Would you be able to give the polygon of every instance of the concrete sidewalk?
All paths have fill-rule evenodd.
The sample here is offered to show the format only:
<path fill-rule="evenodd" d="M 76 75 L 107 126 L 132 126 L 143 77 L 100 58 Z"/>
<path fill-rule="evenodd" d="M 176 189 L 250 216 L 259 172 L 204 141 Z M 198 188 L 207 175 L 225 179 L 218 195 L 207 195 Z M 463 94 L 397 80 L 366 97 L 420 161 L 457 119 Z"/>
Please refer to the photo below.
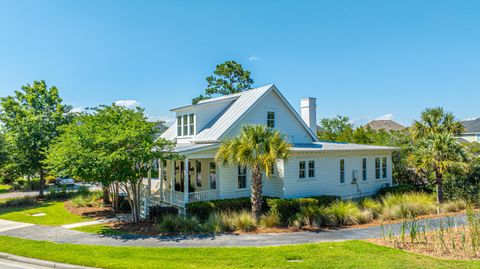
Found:
<path fill-rule="evenodd" d="M 67 229 L 57 226 L 49 226 L 30 225 L 28 226 L 9 229 L 0 232 L 0 235 L 10 236 L 15 237 L 34 240 L 41 240 L 62 243 L 116 246 L 168 247 L 204 247 L 227 246 L 272 246 L 321 242 L 332 242 L 350 240 L 358 240 L 372 238 L 379 238 L 383 236 L 383 231 L 381 226 L 374 226 L 362 228 L 355 228 L 332 230 L 328 230 L 316 232 L 271 233 L 261 234 L 246 234 L 236 235 L 232 234 L 214 235 L 151 236 L 125 235 L 104 235 L 90 234 Z M 465 215 L 457 215 L 459 216 L 424 220 L 419 220 L 420 223 L 426 223 L 431 229 L 438 227 L 442 221 L 451 221 L 453 226 L 461 226 L 465 224 Z M 401 223 L 384 225 L 384 229 L 390 229 L 395 234 L 400 234 Z M 0 228 L 4 221 L 0 219 Z"/>

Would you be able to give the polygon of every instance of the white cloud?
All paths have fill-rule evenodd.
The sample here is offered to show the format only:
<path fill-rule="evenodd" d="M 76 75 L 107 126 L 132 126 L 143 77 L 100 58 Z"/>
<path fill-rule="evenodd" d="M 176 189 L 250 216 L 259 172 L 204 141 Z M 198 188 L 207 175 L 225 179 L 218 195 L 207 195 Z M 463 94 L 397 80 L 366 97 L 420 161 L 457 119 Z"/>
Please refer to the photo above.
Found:
<path fill-rule="evenodd" d="M 73 107 L 71 110 L 72 113 L 80 113 L 85 111 L 85 108 L 81 106 L 77 107 Z"/>
<path fill-rule="evenodd" d="M 134 108 L 138 106 L 140 106 L 140 102 L 136 101 L 138 100 L 126 99 L 128 100 L 119 100 L 115 101 L 115 105 L 124 107 L 129 108 Z"/>
<path fill-rule="evenodd" d="M 383 115 L 376 118 L 375 120 L 392 120 L 394 119 L 394 115 L 390 113 Z"/>
<path fill-rule="evenodd" d="M 249 57 L 249 61 L 256 61 L 260 60 L 260 57 L 258 57 L 254 55 L 253 55 Z"/>

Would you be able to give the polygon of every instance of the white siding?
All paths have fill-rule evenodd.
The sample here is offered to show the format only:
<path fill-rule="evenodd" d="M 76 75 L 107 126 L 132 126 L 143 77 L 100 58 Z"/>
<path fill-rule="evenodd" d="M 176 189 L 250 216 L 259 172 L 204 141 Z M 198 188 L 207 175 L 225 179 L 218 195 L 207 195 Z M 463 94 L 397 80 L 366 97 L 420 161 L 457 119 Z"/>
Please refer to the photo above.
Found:
<path fill-rule="evenodd" d="M 392 184 L 392 162 L 390 153 L 380 153 L 376 154 L 370 153 L 335 153 L 337 154 L 329 153 L 305 153 L 301 155 L 293 155 L 289 161 L 285 163 L 284 194 L 285 197 L 304 197 L 322 195 L 335 195 L 340 196 L 345 199 L 371 195 L 386 184 Z M 310 178 L 299 179 L 298 172 L 298 164 L 299 160 L 315 160 L 315 178 L 309 179 Z M 376 156 L 381 157 L 387 157 L 387 178 L 382 180 L 375 180 L 375 166 L 374 162 Z M 345 184 L 340 184 L 340 158 L 345 159 Z M 362 181 L 362 158 L 367 157 L 367 181 Z M 352 184 L 352 170 L 358 170 L 358 189 L 356 184 Z"/>
<path fill-rule="evenodd" d="M 244 189 L 238 189 L 238 170 L 237 166 L 230 166 L 226 167 L 221 165 L 216 170 L 219 171 L 220 177 L 219 184 L 220 182 L 220 197 L 223 199 L 243 197 L 247 197 L 250 196 L 251 176 L 251 172 L 247 169 L 247 187 Z"/>
<path fill-rule="evenodd" d="M 241 120 L 230 128 L 223 137 L 228 137 L 237 135 L 244 124 L 261 124 L 266 125 L 267 119 L 267 111 L 275 111 L 275 129 L 288 136 L 289 141 L 293 143 L 310 143 L 314 141 L 306 129 L 290 111 L 280 98 L 274 91 L 270 91 L 255 104 L 251 110 L 247 112 Z"/>

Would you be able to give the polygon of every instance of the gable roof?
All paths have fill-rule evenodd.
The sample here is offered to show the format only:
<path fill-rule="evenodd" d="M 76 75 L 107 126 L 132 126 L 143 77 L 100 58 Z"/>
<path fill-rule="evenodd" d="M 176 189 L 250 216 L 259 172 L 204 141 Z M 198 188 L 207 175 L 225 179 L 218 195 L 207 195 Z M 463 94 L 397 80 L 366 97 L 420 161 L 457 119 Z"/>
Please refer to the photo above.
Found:
<path fill-rule="evenodd" d="M 195 135 L 194 143 L 206 143 L 219 142 L 222 137 L 232 126 L 243 118 L 255 105 L 261 99 L 268 93 L 274 91 L 284 103 L 289 111 L 294 115 L 313 139 L 315 141 L 317 141 L 316 135 L 312 132 L 286 99 L 274 85 L 270 84 L 262 87 L 250 89 L 240 93 L 213 98 L 199 102 L 198 104 L 179 108 L 171 110 L 174 111 L 191 107 L 196 107 L 211 103 L 229 101 L 230 103 L 215 117 L 202 129 Z M 176 135 L 176 122 L 162 135 L 163 138 L 171 140 L 175 139 Z"/>
<path fill-rule="evenodd" d="M 466 121 L 462 121 L 462 123 L 464 126 L 466 130 L 466 133 L 476 133 L 480 132 L 480 118 L 476 118 L 478 119 Z"/>
<path fill-rule="evenodd" d="M 378 130 L 393 131 L 400 131 L 406 129 L 406 127 L 392 120 L 371 120 L 366 126 L 370 127 L 373 130 L 380 131 Z"/>

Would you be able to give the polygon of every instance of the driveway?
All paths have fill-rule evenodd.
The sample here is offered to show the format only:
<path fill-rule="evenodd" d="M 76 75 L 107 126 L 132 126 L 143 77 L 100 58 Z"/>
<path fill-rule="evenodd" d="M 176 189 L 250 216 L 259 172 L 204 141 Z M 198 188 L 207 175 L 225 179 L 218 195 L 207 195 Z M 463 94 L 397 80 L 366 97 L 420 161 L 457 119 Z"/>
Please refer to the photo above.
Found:
<path fill-rule="evenodd" d="M 126 235 L 118 236 L 89 234 L 60 227 L 32 225 L 26 227 L 21 227 L 0 231 L 0 235 L 3 235 L 34 240 L 42 240 L 61 243 L 82 244 L 114 246 L 170 247 L 204 247 L 227 246 L 272 246 L 321 242 L 331 242 L 351 240 L 359 240 L 371 238 L 381 238 L 383 235 L 383 230 L 381 226 L 374 226 L 362 228 L 355 228 L 332 230 L 328 230 L 316 232 L 275 233 L 257 234 L 247 234 L 235 235 L 231 234 L 223 235 L 195 235 L 173 236 L 146 236 Z M 439 227 L 440 223 L 449 220 L 454 226 L 461 226 L 465 224 L 465 215 L 459 215 L 455 217 L 424 220 L 420 220 L 419 223 L 423 223 L 428 225 L 429 229 Z M 385 229 L 391 229 L 394 234 L 399 234 L 401 225 L 399 224 L 384 225 Z M 0 219 L 0 228 L 4 221 Z"/>

